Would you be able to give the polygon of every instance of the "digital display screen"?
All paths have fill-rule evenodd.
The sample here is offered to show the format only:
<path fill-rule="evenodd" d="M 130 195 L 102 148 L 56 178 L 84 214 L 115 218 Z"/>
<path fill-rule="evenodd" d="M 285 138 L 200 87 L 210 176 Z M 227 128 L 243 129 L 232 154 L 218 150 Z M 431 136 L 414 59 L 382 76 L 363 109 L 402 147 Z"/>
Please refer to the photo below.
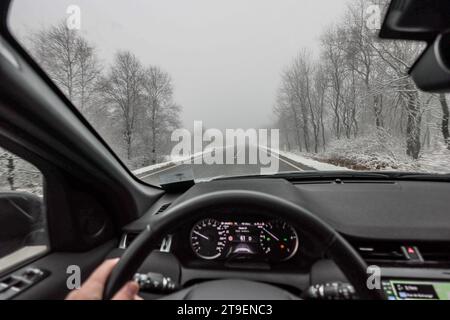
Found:
<path fill-rule="evenodd" d="M 261 232 L 261 230 L 265 227 L 265 223 L 261 222 L 232 222 L 226 221 L 228 222 L 222 222 L 222 226 L 228 230 L 228 240 L 232 243 L 244 243 L 246 244 L 259 243 L 259 239 Z"/>
<path fill-rule="evenodd" d="M 450 300 L 450 282 L 428 281 L 399 280 L 398 280 L 384 280 L 382 283 L 384 292 L 389 300 Z"/>
<path fill-rule="evenodd" d="M 283 261 L 291 258 L 296 252 L 299 244 L 297 234 L 294 228 L 286 222 L 279 220 L 250 222 L 244 221 L 221 221 L 209 218 L 198 221 L 192 228 L 190 236 L 191 246 L 195 254 L 202 259 L 211 260 L 215 259 L 248 258 L 251 256 L 265 260 L 276 261 Z"/>

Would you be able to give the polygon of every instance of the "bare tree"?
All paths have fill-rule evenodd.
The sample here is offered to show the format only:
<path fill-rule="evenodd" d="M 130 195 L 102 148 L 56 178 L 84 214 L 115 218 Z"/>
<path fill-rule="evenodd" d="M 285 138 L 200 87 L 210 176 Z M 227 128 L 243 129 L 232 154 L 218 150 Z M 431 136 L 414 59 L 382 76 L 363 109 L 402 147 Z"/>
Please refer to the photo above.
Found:
<path fill-rule="evenodd" d="M 283 81 L 281 86 L 278 91 L 277 100 L 276 105 L 274 109 L 275 114 L 278 115 L 280 121 L 286 129 L 292 127 L 294 132 L 295 140 L 298 150 L 302 151 L 301 127 L 300 120 L 300 113 L 296 104 L 294 98 L 290 92 L 289 87 Z"/>
<path fill-rule="evenodd" d="M 42 175 L 39 170 L 29 163 L 12 153 L 0 148 L 0 191 L 23 191 L 32 193 L 38 195 L 42 195 Z"/>
<path fill-rule="evenodd" d="M 336 139 L 340 139 L 342 134 L 342 127 L 341 110 L 343 98 L 343 90 L 344 82 L 347 76 L 347 69 L 345 63 L 345 51 L 341 49 L 343 47 L 342 43 L 346 41 L 344 34 L 344 30 L 341 30 L 337 27 L 333 27 L 324 34 L 322 38 L 323 57 L 326 68 L 330 78 L 329 80 L 331 92 L 331 104 L 334 116 L 333 121 Z"/>
<path fill-rule="evenodd" d="M 123 129 L 122 134 L 126 149 L 126 156 L 129 161 L 132 157 L 132 152 L 133 140 L 136 134 L 136 121 L 141 108 L 141 100 L 142 86 L 144 78 L 144 71 L 142 65 L 135 55 L 127 51 L 117 52 L 112 66 L 107 76 L 103 79 L 101 87 L 106 103 L 110 103 L 120 113 L 122 121 Z"/>
<path fill-rule="evenodd" d="M 78 30 L 69 30 L 64 20 L 55 25 L 38 31 L 29 38 L 33 55 L 52 80 L 74 104 L 120 155 L 124 154 L 128 165 L 135 167 L 146 165 L 150 162 L 155 163 L 170 152 L 170 132 L 180 126 L 180 117 L 181 107 L 173 101 L 173 83 L 168 73 L 155 66 L 145 68 L 134 54 L 128 51 L 117 52 L 111 65 L 105 71 L 97 57 L 96 48 L 87 41 Z M 10 179 L 12 187 L 15 182 Z"/>
<path fill-rule="evenodd" d="M 389 86 L 383 86 L 383 90 L 394 90 L 394 92 L 399 98 L 404 108 L 407 117 L 406 122 L 406 153 L 414 159 L 418 159 L 420 153 L 421 147 L 420 139 L 421 135 L 421 128 L 422 114 L 420 96 L 417 88 L 408 75 L 408 71 L 414 60 L 420 53 L 421 46 L 403 41 L 403 42 L 391 42 L 385 42 L 373 43 L 372 46 L 382 61 L 385 72 L 384 76 L 395 80 L 390 81 Z"/>
<path fill-rule="evenodd" d="M 1 169 L 2 176 L 4 176 L 6 180 L 10 190 L 14 191 L 17 188 L 16 183 L 16 178 L 17 172 L 16 163 L 18 159 L 16 156 L 6 151 L 3 151 L 0 155 L 0 161 L 2 164 Z"/>
<path fill-rule="evenodd" d="M 345 21 L 345 29 L 348 36 L 347 41 L 343 43 L 343 48 L 346 52 L 348 57 L 347 61 L 351 70 L 356 73 L 363 82 L 366 90 L 364 97 L 372 107 L 376 127 L 383 127 L 383 94 L 373 88 L 373 81 L 377 76 L 375 67 L 379 62 L 373 46 L 377 36 L 376 32 L 367 28 L 365 16 L 367 5 L 367 1 L 361 0 L 355 0 L 349 4 Z"/>
<path fill-rule="evenodd" d="M 445 143 L 449 146 L 448 117 L 449 112 L 447 101 L 443 95 L 438 101 L 430 95 L 419 91 L 408 74 L 409 69 L 424 47 L 420 44 L 402 41 L 398 42 L 378 40 L 376 31 L 368 29 L 366 22 L 367 2 L 363 0 L 351 0 L 348 5 L 347 11 L 341 20 L 334 23 L 321 37 L 321 51 L 314 62 L 304 51 L 296 57 L 291 65 L 283 71 L 274 111 L 279 124 L 283 126 L 284 140 L 290 143 L 289 138 L 294 136 L 301 151 L 302 142 L 307 152 L 311 150 L 317 153 L 319 148 L 319 136 L 324 149 L 327 142 L 336 139 L 354 139 L 361 135 L 370 136 L 370 130 L 379 131 L 381 135 L 388 136 L 392 133 L 404 142 L 401 146 L 412 159 L 418 159 L 423 148 L 430 148 L 432 136 L 436 138 L 437 124 L 431 122 L 439 118 L 440 131 Z M 386 8 L 388 0 L 377 0 L 376 3 Z M 438 112 L 443 118 L 434 117 Z"/>
<path fill-rule="evenodd" d="M 325 149 L 326 147 L 325 118 L 325 97 L 327 93 L 328 85 L 327 78 L 323 66 L 319 65 L 316 67 L 316 71 L 314 76 L 315 104 L 315 108 L 317 125 L 320 129 L 322 141 L 322 148 Z"/>
<path fill-rule="evenodd" d="M 102 71 L 93 47 L 88 44 L 90 43 L 79 37 L 78 46 L 78 51 L 79 75 L 77 84 L 79 88 L 79 107 L 82 112 L 89 112 L 85 109 L 92 107 L 92 102 L 96 100 L 98 91 L 98 83 Z"/>
<path fill-rule="evenodd" d="M 146 107 L 146 113 L 150 127 L 149 132 L 151 136 L 151 162 L 155 164 L 158 159 L 158 145 L 161 145 L 163 141 L 159 139 L 164 133 L 164 131 L 178 125 L 179 121 L 178 117 L 180 110 L 179 106 L 173 102 L 173 87 L 171 78 L 168 73 L 155 66 L 151 66 L 145 70 L 143 80 L 143 94 Z"/>
<path fill-rule="evenodd" d="M 96 91 L 99 78 L 101 72 L 101 68 L 95 53 L 94 47 L 89 44 L 87 40 L 83 38 L 77 30 L 70 30 L 64 21 L 60 23 L 47 29 L 41 30 L 34 34 L 31 39 L 32 45 L 32 50 L 35 57 L 50 77 L 63 92 L 80 110 L 84 112 Z"/>

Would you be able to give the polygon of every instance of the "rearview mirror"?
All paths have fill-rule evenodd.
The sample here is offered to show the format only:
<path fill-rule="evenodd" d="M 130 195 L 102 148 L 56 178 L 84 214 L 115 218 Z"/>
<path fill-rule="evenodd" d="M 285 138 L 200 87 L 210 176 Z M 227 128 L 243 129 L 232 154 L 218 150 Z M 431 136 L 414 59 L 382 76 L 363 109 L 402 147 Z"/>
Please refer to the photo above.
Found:
<path fill-rule="evenodd" d="M 434 43 L 429 45 L 423 54 L 413 66 L 410 71 L 411 76 L 416 84 L 421 90 L 431 92 L 450 92 L 450 33 L 439 34 Z"/>
<path fill-rule="evenodd" d="M 442 0 L 392 0 L 389 7 L 380 33 L 380 37 L 386 39 L 397 39 L 423 41 L 430 43 L 442 32 L 450 28 L 450 1 Z"/>

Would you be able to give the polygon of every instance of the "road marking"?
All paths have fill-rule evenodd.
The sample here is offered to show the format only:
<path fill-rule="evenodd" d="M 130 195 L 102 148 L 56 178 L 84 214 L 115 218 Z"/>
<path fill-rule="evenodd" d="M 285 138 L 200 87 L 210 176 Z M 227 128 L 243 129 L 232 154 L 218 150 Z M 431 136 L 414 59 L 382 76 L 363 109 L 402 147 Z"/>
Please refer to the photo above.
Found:
<path fill-rule="evenodd" d="M 294 168 L 299 171 L 304 171 L 304 170 L 293 164 L 281 158 L 276 155 L 275 155 L 273 151 L 271 151 L 271 154 L 278 159 L 283 162 Z"/>
<path fill-rule="evenodd" d="M 304 171 L 304 170 L 297 166 L 292 164 L 293 163 L 291 163 L 276 156 L 274 157 L 276 157 L 283 162 L 294 168 L 299 171 Z"/>
<path fill-rule="evenodd" d="M 189 161 L 192 161 L 200 157 L 203 157 L 204 154 L 209 153 L 219 148 L 217 148 L 213 150 L 206 150 L 201 154 L 184 161 L 177 163 L 175 163 L 172 165 L 157 171 L 147 174 L 143 176 L 137 177 L 140 179 L 144 179 L 151 176 L 155 175 L 168 170 L 171 169 L 175 168 L 184 164 Z M 227 147 L 221 147 L 224 148 L 229 148 Z"/>
<path fill-rule="evenodd" d="M 149 177 L 166 171 L 172 169 L 176 168 L 184 164 L 188 161 L 193 161 L 193 160 L 203 156 L 203 155 L 207 153 L 207 152 L 205 152 L 188 160 L 183 161 L 172 165 L 157 171 L 138 177 L 140 179 L 144 179 Z M 279 156 L 277 156 L 275 152 L 267 148 L 259 147 L 260 150 L 265 148 L 265 151 L 268 155 L 269 153 L 279 160 L 290 166 L 298 171 L 304 171 L 304 170 L 288 161 L 283 159 Z M 226 150 L 232 147 L 234 148 L 234 146 L 225 146 L 220 148 Z M 209 150 L 208 149 L 208 153 L 214 151 L 216 150 Z M 235 157 L 236 159 L 236 154 Z"/>
<path fill-rule="evenodd" d="M 274 151 L 270 148 L 263 146 L 259 146 L 260 149 L 265 149 L 267 154 L 269 154 L 269 150 L 271 154 L 279 160 L 285 163 L 299 171 L 304 171 L 306 170 L 302 169 L 295 165 L 291 163 L 286 160 L 283 159 L 276 155 L 276 152 Z"/>
<path fill-rule="evenodd" d="M 163 169 L 147 174 L 143 176 L 138 176 L 139 179 L 144 179 L 153 175 L 155 175 L 157 174 L 179 166 L 184 163 L 182 162 L 183 163 L 175 164 L 171 165 Z"/>

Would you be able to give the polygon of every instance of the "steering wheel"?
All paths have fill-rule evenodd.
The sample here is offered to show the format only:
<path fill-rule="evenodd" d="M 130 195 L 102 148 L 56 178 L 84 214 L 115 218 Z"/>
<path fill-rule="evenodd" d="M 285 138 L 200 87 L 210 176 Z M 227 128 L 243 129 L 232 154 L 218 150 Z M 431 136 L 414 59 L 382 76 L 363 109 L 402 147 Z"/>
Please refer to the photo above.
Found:
<path fill-rule="evenodd" d="M 280 218 L 287 220 L 300 230 L 306 230 L 325 248 L 326 252 L 341 270 L 353 286 L 360 299 L 383 299 L 384 295 L 381 290 L 368 288 L 366 284 L 367 274 L 367 266 L 365 262 L 349 243 L 330 226 L 307 210 L 287 200 L 262 192 L 243 190 L 226 190 L 208 193 L 186 200 L 169 209 L 165 213 L 153 216 L 146 228 L 131 244 L 124 253 L 109 277 L 105 286 L 103 295 L 104 299 L 110 299 L 126 282 L 130 280 L 146 258 L 156 242 L 172 230 L 186 223 L 186 219 L 192 219 L 201 218 L 205 209 L 233 204 L 233 206 L 254 204 L 276 214 Z M 224 295 L 229 294 L 228 298 L 235 299 L 238 292 L 242 296 L 243 292 L 248 295 L 248 299 L 269 298 L 277 299 L 293 297 L 288 292 L 271 285 L 243 280 L 220 280 L 198 284 L 190 290 L 188 294 L 179 293 L 178 298 L 185 299 L 196 297 L 227 299 Z M 260 293 L 264 292 L 263 298 Z"/>

